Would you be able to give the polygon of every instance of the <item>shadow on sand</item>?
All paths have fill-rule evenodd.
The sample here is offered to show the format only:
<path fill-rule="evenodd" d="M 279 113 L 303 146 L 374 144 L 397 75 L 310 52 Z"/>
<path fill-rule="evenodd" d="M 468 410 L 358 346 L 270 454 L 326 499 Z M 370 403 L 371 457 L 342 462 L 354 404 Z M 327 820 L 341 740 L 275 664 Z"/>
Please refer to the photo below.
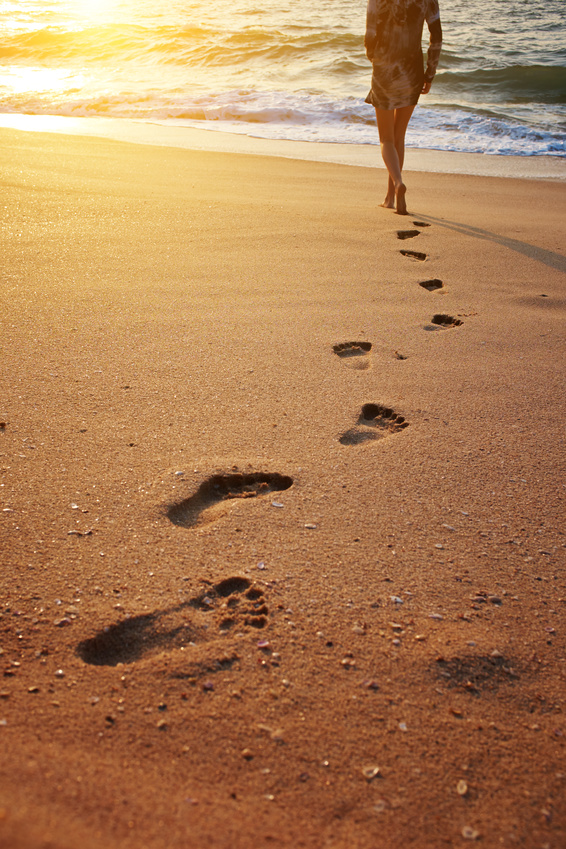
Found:
<path fill-rule="evenodd" d="M 424 220 L 446 228 L 463 235 L 493 242 L 530 258 L 558 271 L 566 272 L 566 256 L 514 239 L 485 230 L 460 223 L 425 215 L 420 215 Z"/>

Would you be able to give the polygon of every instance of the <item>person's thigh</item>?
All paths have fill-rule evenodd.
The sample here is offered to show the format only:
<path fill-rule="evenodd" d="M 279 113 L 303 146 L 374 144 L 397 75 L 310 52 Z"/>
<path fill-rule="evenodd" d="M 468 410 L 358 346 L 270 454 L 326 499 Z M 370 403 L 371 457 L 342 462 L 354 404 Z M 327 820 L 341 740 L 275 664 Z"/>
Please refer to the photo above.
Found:
<path fill-rule="evenodd" d="M 377 125 L 380 139 L 380 143 L 395 142 L 395 110 L 386 110 L 375 108 L 376 113 Z"/>
<path fill-rule="evenodd" d="M 404 138 L 406 130 L 415 107 L 414 105 L 411 105 L 394 110 L 394 138 L 397 140 L 401 138 Z"/>

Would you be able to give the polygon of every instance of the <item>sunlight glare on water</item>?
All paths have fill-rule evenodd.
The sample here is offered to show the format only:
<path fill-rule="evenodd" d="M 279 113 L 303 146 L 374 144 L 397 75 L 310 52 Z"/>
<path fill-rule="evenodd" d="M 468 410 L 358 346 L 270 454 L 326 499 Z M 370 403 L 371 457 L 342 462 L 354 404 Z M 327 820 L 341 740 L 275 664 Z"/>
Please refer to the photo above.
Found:
<path fill-rule="evenodd" d="M 71 12 L 74 5 L 75 13 L 78 18 L 88 21 L 103 23 L 111 16 L 117 3 L 117 0 L 70 0 L 69 4 Z"/>
<path fill-rule="evenodd" d="M 85 80 L 83 75 L 70 75 L 68 70 L 42 67 L 30 68 L 23 68 L 14 66 L 9 68 L 6 77 L 10 75 L 10 83 L 15 93 L 36 92 L 42 93 L 68 90 L 72 84 L 78 89 L 83 85 Z M 3 81 L 3 74 L 0 78 L 0 85 Z"/>

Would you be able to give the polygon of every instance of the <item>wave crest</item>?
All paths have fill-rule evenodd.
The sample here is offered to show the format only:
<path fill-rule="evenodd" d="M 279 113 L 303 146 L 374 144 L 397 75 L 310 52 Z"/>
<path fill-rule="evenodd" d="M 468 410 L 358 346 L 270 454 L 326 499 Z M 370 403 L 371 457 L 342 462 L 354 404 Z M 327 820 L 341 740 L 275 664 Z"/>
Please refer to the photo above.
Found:
<path fill-rule="evenodd" d="M 483 69 L 468 71 L 445 71 L 439 75 L 438 82 L 448 89 L 464 88 L 468 91 L 486 92 L 492 95 L 496 92 L 498 100 L 506 95 L 516 102 L 527 102 L 533 100 L 545 103 L 566 104 L 566 67 L 549 65 L 539 65 L 523 66 L 515 65 L 504 68 L 494 69 Z"/>

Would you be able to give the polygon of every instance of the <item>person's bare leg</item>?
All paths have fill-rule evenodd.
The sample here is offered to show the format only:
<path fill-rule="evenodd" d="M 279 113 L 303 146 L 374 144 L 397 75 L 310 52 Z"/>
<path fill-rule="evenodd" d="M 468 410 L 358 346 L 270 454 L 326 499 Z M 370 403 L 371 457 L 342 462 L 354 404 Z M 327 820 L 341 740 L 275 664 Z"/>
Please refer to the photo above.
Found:
<path fill-rule="evenodd" d="M 395 144 L 394 110 L 384 110 L 376 108 L 376 116 L 378 129 L 380 140 L 381 154 L 389 175 L 387 193 L 384 202 L 380 205 L 386 208 L 395 209 L 396 190 L 402 183 L 401 171 L 399 165 L 399 159 Z"/>
<path fill-rule="evenodd" d="M 395 145 L 398 156 L 400 169 L 401 173 L 404 164 L 405 142 L 405 135 L 411 117 L 415 107 L 412 105 L 395 110 L 394 123 L 394 131 Z M 405 195 L 406 190 L 403 183 L 402 188 L 396 192 L 396 208 L 397 214 L 407 214 Z"/>
<path fill-rule="evenodd" d="M 405 134 L 414 106 L 410 106 L 395 110 L 386 110 L 376 109 L 376 115 L 380 141 L 382 157 L 388 171 L 389 177 L 386 198 L 381 206 L 388 208 L 397 208 L 397 214 L 407 214 L 405 198 L 406 189 L 402 177 L 402 166 L 404 158 L 404 142 Z"/>
<path fill-rule="evenodd" d="M 387 192 L 385 200 L 380 206 L 393 209 L 395 208 L 395 187 L 393 181 L 391 177 L 388 178 Z"/>

